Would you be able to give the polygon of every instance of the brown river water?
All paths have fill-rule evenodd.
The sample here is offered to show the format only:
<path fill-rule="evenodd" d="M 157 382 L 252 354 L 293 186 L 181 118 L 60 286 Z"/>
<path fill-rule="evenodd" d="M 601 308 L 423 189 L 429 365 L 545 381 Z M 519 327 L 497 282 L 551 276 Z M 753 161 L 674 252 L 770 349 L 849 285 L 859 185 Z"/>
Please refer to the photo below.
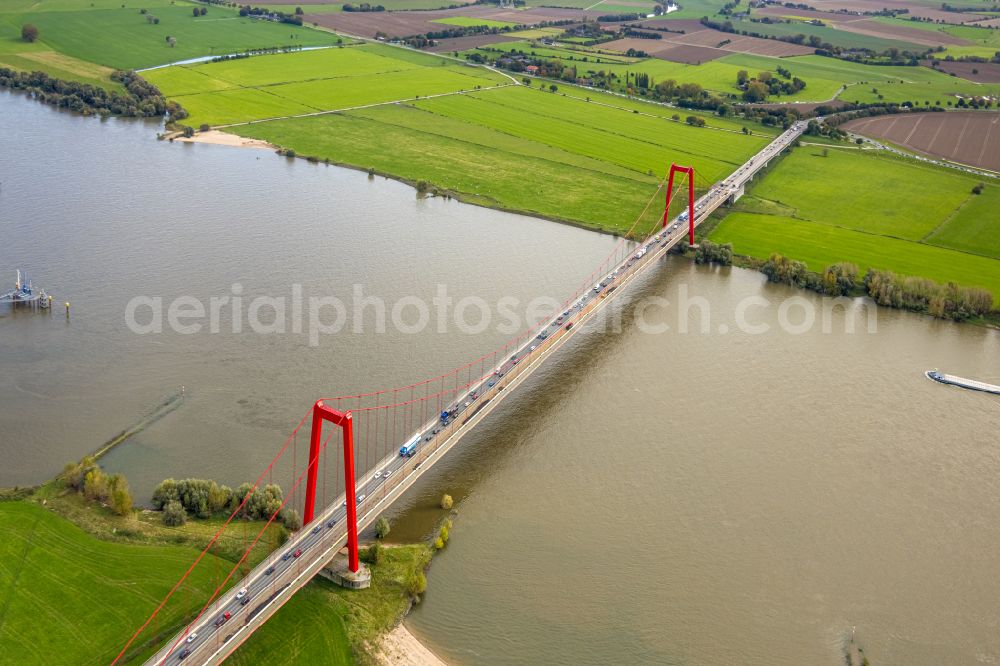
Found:
<path fill-rule="evenodd" d="M 476 664 L 840 664 L 851 635 L 875 665 L 1000 664 L 1000 398 L 936 385 L 922 375 L 930 368 L 1000 382 L 1000 334 L 883 309 L 874 322 L 857 302 L 834 311 L 824 329 L 820 297 L 771 284 L 750 270 L 705 268 L 673 256 L 622 296 L 622 331 L 584 330 L 392 508 L 393 539 L 425 537 L 443 513 L 436 505 L 444 491 L 457 499 L 452 540 L 430 568 L 428 594 L 406 622 L 410 629 L 448 662 Z M 225 316 L 220 334 L 135 334 L 126 327 L 125 308 L 135 295 L 208 299 L 217 294 L 286 295 L 298 283 L 306 293 L 350 298 L 354 283 L 390 301 L 407 295 L 430 300 L 440 283 L 455 297 L 565 297 L 611 249 L 615 239 L 570 227 L 436 199 L 418 200 L 410 187 L 352 171 L 286 160 L 264 151 L 156 142 L 154 124 L 78 118 L 3 92 L 0 98 L 0 278 L 5 286 L 18 266 L 73 310 L 45 314 L 0 307 L 0 485 L 36 484 L 138 420 L 184 385 L 184 403 L 107 456 L 105 467 L 127 474 L 139 500 L 163 477 L 204 476 L 235 484 L 257 473 L 314 398 L 407 383 L 469 360 L 506 339 L 501 331 L 329 334 L 312 346 L 306 334 L 233 333 Z M 666 298 L 638 322 L 635 307 L 653 297 Z M 818 313 L 815 325 L 794 330 L 809 310 Z"/>

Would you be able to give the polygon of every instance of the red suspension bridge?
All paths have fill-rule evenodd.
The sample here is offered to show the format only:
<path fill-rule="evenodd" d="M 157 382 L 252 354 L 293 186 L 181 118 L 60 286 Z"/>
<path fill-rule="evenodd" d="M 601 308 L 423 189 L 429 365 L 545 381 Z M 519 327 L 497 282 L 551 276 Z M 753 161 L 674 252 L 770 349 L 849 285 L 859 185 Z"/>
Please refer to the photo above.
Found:
<path fill-rule="evenodd" d="M 217 664 L 224 660 L 347 545 L 349 571 L 358 572 L 358 531 L 370 524 L 467 433 L 619 293 L 687 235 L 689 244 L 694 242 L 694 228 L 719 206 L 740 196 L 747 181 L 802 133 L 805 124 L 796 123 L 721 183 L 703 185 L 706 192 L 696 201 L 694 168 L 672 165 L 665 183 L 661 182 L 630 230 L 557 312 L 539 327 L 523 331 L 503 347 L 449 372 L 408 386 L 363 394 L 320 399 L 305 413 L 271 461 L 200 554 L 122 648 L 112 664 L 135 660 L 158 648 L 147 664 Z M 283 497 L 268 507 L 268 521 L 250 533 L 244 517 L 255 490 L 264 488 L 276 479 L 289 482 Z M 277 551 L 272 526 L 290 509 L 302 510 L 303 526 Z M 234 564 L 215 556 L 232 533 L 234 522 L 244 528 L 239 560 Z M 673 219 L 669 215 L 677 173 L 686 180 L 686 209 Z M 191 620 L 192 595 L 206 596 L 199 610 Z M 308 448 L 300 459 L 299 442 L 309 424 Z M 651 206 L 666 189 L 662 215 Z M 270 553 L 252 567 L 250 558 L 264 550 Z M 650 213 L 657 224 L 651 232 L 640 228 L 651 223 Z"/>

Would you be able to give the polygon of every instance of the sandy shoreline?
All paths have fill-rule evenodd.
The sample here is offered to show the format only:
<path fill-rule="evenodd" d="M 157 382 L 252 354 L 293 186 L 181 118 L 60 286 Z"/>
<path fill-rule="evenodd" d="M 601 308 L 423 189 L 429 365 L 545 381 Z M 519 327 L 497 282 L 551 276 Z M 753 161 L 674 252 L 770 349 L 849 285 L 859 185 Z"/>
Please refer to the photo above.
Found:
<path fill-rule="evenodd" d="M 202 143 L 235 147 L 262 149 L 273 150 L 277 150 L 277 147 L 265 141 L 257 139 L 247 138 L 217 130 L 210 130 L 206 132 L 196 132 L 193 136 L 189 138 L 181 136 L 174 138 L 175 141 L 193 143 Z"/>
<path fill-rule="evenodd" d="M 404 624 L 400 623 L 394 629 L 384 636 L 380 645 L 379 662 L 385 666 L 446 666 L 445 662 L 416 639 L 406 628 Z"/>

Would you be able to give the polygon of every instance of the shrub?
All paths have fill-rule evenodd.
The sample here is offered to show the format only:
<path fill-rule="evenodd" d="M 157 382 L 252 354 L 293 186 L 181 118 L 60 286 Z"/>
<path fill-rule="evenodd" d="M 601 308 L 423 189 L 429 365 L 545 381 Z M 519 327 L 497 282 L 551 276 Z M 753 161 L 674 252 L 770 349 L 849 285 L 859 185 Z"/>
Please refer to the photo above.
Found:
<path fill-rule="evenodd" d="M 441 499 L 440 504 L 441 508 L 445 510 L 450 510 L 453 506 L 453 499 L 449 494 L 444 494 Z"/>
<path fill-rule="evenodd" d="M 211 127 L 210 125 L 206 123 L 202 123 L 200 126 L 200 131 L 202 132 L 206 132 L 210 131 Z"/>
<path fill-rule="evenodd" d="M 442 542 L 447 543 L 450 537 L 449 530 L 447 526 L 442 525 L 439 533 L 439 537 Z"/>
<path fill-rule="evenodd" d="M 94 468 L 89 471 L 86 474 L 83 486 L 83 493 L 88 499 L 102 501 L 107 498 L 109 493 L 107 476 L 98 468 Z"/>
<path fill-rule="evenodd" d="M 854 264 L 845 262 L 841 262 L 827 267 L 824 271 L 822 277 L 823 289 L 828 295 L 837 296 L 850 294 L 856 286 L 858 274 L 858 267 Z"/>
<path fill-rule="evenodd" d="M 295 509 L 287 509 L 282 512 L 281 519 L 282 523 L 292 532 L 297 531 L 302 528 L 302 518 Z"/>
<path fill-rule="evenodd" d="M 382 547 L 380 543 L 376 542 L 359 554 L 360 559 L 361 559 L 368 564 L 373 565 L 377 565 L 379 562 L 381 557 Z"/>
<path fill-rule="evenodd" d="M 977 185 L 972 188 L 972 193 L 976 195 L 978 195 L 982 193 L 985 187 L 985 183 L 978 183 Z"/>
<path fill-rule="evenodd" d="M 187 519 L 187 515 L 183 507 L 179 502 L 174 500 L 167 503 L 164 509 L 162 518 L 164 525 L 174 527 L 184 525 Z"/>
<path fill-rule="evenodd" d="M 39 31 L 37 27 L 32 24 L 25 24 L 21 30 L 21 36 L 24 41 L 31 43 L 35 42 L 39 36 Z"/>
<path fill-rule="evenodd" d="M 702 240 L 695 254 L 695 259 L 696 263 L 716 263 L 727 266 L 732 264 L 733 256 L 733 249 L 732 244 L 728 243 L 720 245 L 707 240 Z"/>
<path fill-rule="evenodd" d="M 434 542 L 434 548 L 438 550 L 443 549 L 445 544 L 442 538 L 438 537 Z"/>
<path fill-rule="evenodd" d="M 407 590 L 411 597 L 415 598 L 426 591 L 427 584 L 425 575 L 421 572 L 415 572 L 409 579 L 407 582 Z"/>
<path fill-rule="evenodd" d="M 380 517 L 376 524 L 375 528 L 375 532 L 378 539 L 384 539 L 390 532 L 390 524 L 384 516 Z"/>
<path fill-rule="evenodd" d="M 425 193 L 429 188 L 429 184 L 424 180 L 418 180 L 417 185 L 416 183 L 416 188 L 419 193 Z"/>
<path fill-rule="evenodd" d="M 115 474 L 109 478 L 109 499 L 112 510 L 119 515 L 124 516 L 128 515 L 131 511 L 133 506 L 133 501 L 127 481 L 122 474 Z"/>

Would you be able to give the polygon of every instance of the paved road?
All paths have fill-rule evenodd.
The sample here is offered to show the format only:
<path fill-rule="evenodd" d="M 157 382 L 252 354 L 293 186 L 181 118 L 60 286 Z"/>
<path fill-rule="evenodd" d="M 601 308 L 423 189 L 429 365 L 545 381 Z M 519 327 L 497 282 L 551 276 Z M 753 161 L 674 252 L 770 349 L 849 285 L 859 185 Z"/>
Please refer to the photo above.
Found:
<path fill-rule="evenodd" d="M 469 388 L 458 401 L 448 406 L 446 418 L 437 416 L 410 437 L 420 436 L 411 456 L 393 452 L 357 482 L 359 531 L 385 510 L 406 488 L 460 437 L 503 398 L 501 390 L 512 388 L 567 340 L 615 290 L 623 287 L 683 239 L 688 231 L 686 212 L 671 220 L 669 227 L 636 246 L 627 258 L 548 322 L 487 377 Z M 340 549 L 346 540 L 346 503 L 342 495 L 312 522 L 290 538 L 287 544 L 237 583 L 210 608 L 185 635 L 177 636 L 146 664 L 196 664 L 219 663 L 251 634 L 253 630 L 303 585 Z M 695 204 L 695 226 L 727 200 L 774 157 L 800 137 L 806 126 L 805 120 L 795 124 L 720 183 L 713 185 Z M 167 652 L 178 641 L 176 648 Z"/>

